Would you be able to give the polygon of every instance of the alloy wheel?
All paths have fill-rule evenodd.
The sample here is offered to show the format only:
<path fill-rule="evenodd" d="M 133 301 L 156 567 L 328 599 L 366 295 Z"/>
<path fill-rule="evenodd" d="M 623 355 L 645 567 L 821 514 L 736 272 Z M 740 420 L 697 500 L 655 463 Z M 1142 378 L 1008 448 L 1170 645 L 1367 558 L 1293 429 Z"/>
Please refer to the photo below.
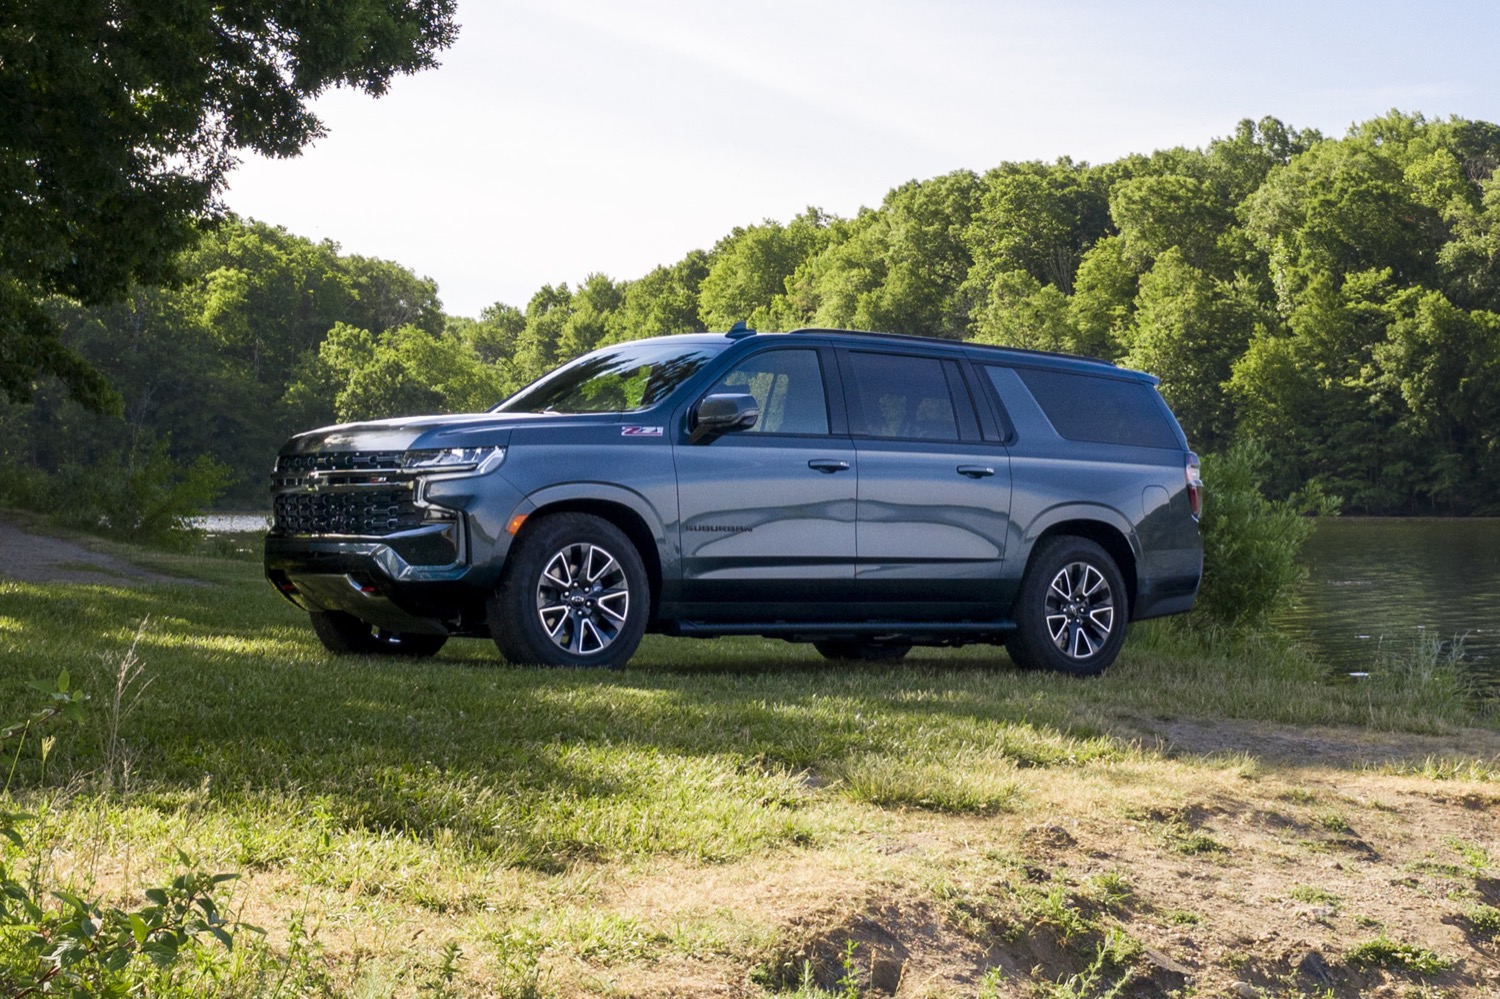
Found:
<path fill-rule="evenodd" d="M 1064 566 L 1052 580 L 1048 588 L 1045 604 L 1046 627 L 1053 645 L 1070 659 L 1083 660 L 1095 655 L 1107 642 L 1114 628 L 1115 614 L 1115 599 L 1108 581 L 1098 568 L 1086 562 L 1074 561 Z"/>
<path fill-rule="evenodd" d="M 625 625 L 629 611 L 630 590 L 625 571 L 618 559 L 604 548 L 590 543 L 580 542 L 564 546 L 548 560 L 539 578 L 536 590 L 536 611 L 544 632 L 557 647 L 576 656 L 588 656 L 603 653 L 616 639 Z"/>

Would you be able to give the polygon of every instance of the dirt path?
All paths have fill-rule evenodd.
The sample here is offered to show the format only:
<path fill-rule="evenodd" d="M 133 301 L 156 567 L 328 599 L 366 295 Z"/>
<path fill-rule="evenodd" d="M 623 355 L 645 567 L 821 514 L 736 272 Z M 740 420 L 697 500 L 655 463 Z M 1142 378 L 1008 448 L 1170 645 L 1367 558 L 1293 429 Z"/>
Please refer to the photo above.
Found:
<path fill-rule="evenodd" d="M 73 541 L 28 532 L 5 520 L 0 520 L 0 577 L 34 583 L 72 583 L 117 586 L 133 586 L 166 583 L 193 585 L 193 581 L 154 572 L 114 556 L 95 551 Z"/>

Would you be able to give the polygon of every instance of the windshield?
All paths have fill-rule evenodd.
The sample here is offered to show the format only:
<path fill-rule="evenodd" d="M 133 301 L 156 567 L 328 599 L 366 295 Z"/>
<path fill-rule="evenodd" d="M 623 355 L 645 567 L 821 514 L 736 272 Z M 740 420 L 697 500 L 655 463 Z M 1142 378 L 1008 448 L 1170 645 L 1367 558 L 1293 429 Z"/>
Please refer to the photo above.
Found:
<path fill-rule="evenodd" d="M 627 343 L 590 353 L 544 376 L 494 408 L 499 412 L 611 413 L 641 410 L 662 400 L 722 350 L 722 344 L 633 344 Z"/>

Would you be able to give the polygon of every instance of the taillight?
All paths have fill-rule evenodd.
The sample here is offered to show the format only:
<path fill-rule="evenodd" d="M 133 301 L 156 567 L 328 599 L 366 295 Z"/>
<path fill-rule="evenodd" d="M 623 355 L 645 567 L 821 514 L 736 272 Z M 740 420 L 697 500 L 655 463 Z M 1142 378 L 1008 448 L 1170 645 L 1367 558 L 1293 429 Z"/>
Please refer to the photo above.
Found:
<path fill-rule="evenodd" d="M 1185 474 L 1190 511 L 1194 519 L 1199 519 L 1202 513 L 1203 487 L 1199 459 L 1197 455 L 1190 452 L 1186 455 L 1185 466 Z"/>

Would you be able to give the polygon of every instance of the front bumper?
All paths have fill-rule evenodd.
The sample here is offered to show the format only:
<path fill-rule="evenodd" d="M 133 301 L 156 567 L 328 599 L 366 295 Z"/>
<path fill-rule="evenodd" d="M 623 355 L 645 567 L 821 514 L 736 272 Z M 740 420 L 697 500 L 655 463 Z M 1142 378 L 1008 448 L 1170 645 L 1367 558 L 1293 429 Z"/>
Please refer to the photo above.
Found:
<path fill-rule="evenodd" d="M 492 475 L 477 479 L 429 482 L 421 492 L 420 507 L 441 509 L 441 516 L 414 527 L 379 536 L 321 533 L 296 533 L 278 525 L 265 537 L 264 571 L 271 584 L 292 603 L 309 612 L 342 611 L 390 632 L 420 634 L 486 635 L 485 606 L 496 585 L 512 539 L 500 526 L 522 498 L 502 478 Z"/>

